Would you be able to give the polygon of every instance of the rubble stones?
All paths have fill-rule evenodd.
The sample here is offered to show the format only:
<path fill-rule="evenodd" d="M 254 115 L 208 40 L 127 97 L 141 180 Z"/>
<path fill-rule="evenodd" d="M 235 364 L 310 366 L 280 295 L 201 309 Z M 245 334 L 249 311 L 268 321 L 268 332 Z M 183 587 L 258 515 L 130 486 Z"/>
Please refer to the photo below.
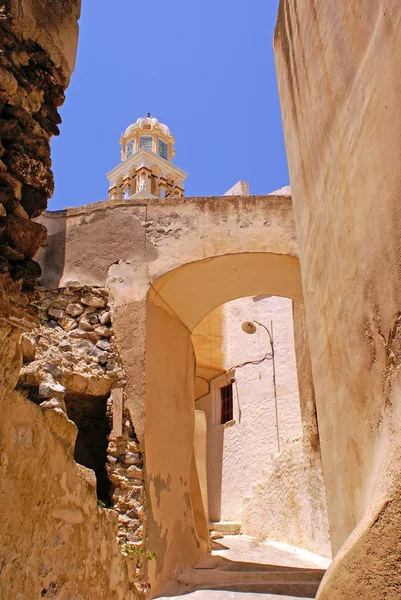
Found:
<path fill-rule="evenodd" d="M 95 312 L 91 313 L 86 317 L 87 323 L 88 321 L 91 326 L 95 326 L 99 324 L 99 317 L 97 313 Z"/>
<path fill-rule="evenodd" d="M 85 318 L 80 319 L 79 324 L 80 328 L 86 331 L 92 331 L 93 329 L 93 325 L 92 325 L 87 317 L 83 317 Z"/>
<path fill-rule="evenodd" d="M 105 308 L 106 306 L 106 301 L 100 296 L 94 294 L 90 294 L 81 298 L 81 303 L 88 306 L 96 308 Z"/>
<path fill-rule="evenodd" d="M 41 298 L 40 304 L 42 325 L 39 333 L 33 332 L 23 336 L 25 362 L 20 379 L 24 385 L 35 385 L 61 382 L 70 391 L 103 395 L 108 393 L 113 383 L 124 383 L 124 373 L 112 340 L 111 320 L 109 325 L 99 325 L 100 315 L 106 313 L 104 309 L 108 301 L 107 293 L 101 288 L 86 289 L 84 294 L 82 288 L 66 288 L 59 290 L 40 290 Z M 80 298 L 84 298 L 99 305 L 99 308 L 81 304 Z M 91 329 L 83 329 L 82 321 Z"/>
<path fill-rule="evenodd" d="M 94 346 L 93 342 L 92 342 L 88 340 L 79 340 L 75 342 L 75 348 L 85 352 L 86 354 L 90 354 L 93 350 L 95 346 Z"/>
<path fill-rule="evenodd" d="M 69 332 L 72 337 L 75 337 L 83 339 L 91 340 L 95 342 L 99 341 L 101 336 L 97 334 L 92 331 L 84 329 L 79 326 L 78 328 L 73 330 L 74 331 Z"/>
<path fill-rule="evenodd" d="M 107 363 L 108 357 L 108 353 L 99 349 L 95 347 L 91 354 L 93 357 L 97 359 L 97 361 L 100 365 L 104 365 Z"/>
<path fill-rule="evenodd" d="M 70 303 L 66 308 L 65 312 L 69 315 L 73 317 L 76 317 L 80 315 L 84 312 L 84 308 L 81 304 L 77 303 Z"/>
<path fill-rule="evenodd" d="M 6 238 L 9 244 L 18 251 L 22 253 L 24 257 L 30 257 L 34 256 L 47 237 L 47 232 L 44 226 L 17 215 L 15 214 L 1 218 L 5 220 L 5 232 Z"/>
<path fill-rule="evenodd" d="M 66 388 L 58 383 L 44 382 L 39 385 L 39 390 L 38 392 L 39 396 L 44 398 L 61 397 L 66 393 Z"/>
<path fill-rule="evenodd" d="M 106 326 L 104 325 L 98 325 L 94 330 L 94 332 L 101 335 L 101 336 L 109 338 L 112 334 L 111 330 Z"/>
<path fill-rule="evenodd" d="M 68 332 L 78 327 L 78 323 L 73 319 L 66 317 L 62 317 L 58 322 L 64 330 Z"/>
<path fill-rule="evenodd" d="M 99 320 L 102 326 L 103 325 L 110 325 L 111 321 L 111 316 L 110 312 L 106 311 L 99 315 Z"/>
<path fill-rule="evenodd" d="M 46 400 L 40 403 L 40 405 L 41 409 L 46 410 L 59 410 L 61 409 L 64 413 L 65 411 L 65 404 L 61 399 L 51 398 L 48 400 Z"/>
<path fill-rule="evenodd" d="M 35 358 L 35 345 L 32 339 L 31 339 L 27 336 L 23 334 L 20 343 L 24 361 L 33 361 Z"/>
<path fill-rule="evenodd" d="M 96 343 L 96 347 L 106 351 L 109 351 L 111 346 L 110 342 L 105 340 L 100 340 Z"/>
<path fill-rule="evenodd" d="M 53 318 L 59 320 L 57 319 L 62 319 L 64 316 L 64 311 L 58 308 L 50 307 L 48 310 L 48 315 Z"/>
<path fill-rule="evenodd" d="M 59 381 L 63 376 L 63 372 L 61 368 L 56 364 L 48 362 L 46 362 L 44 366 L 45 371 L 46 371 L 52 375 L 55 380 Z"/>
<path fill-rule="evenodd" d="M 124 457 L 124 463 L 128 465 L 141 465 L 142 463 L 142 457 L 141 453 L 127 452 Z"/>
<path fill-rule="evenodd" d="M 60 343 L 59 347 L 64 351 L 69 351 L 73 348 L 72 347 L 71 343 L 67 340 L 64 340 Z"/>
<path fill-rule="evenodd" d="M 129 478 L 141 480 L 143 479 L 143 474 L 142 470 L 137 467 L 133 465 L 126 470 L 126 476 Z"/>

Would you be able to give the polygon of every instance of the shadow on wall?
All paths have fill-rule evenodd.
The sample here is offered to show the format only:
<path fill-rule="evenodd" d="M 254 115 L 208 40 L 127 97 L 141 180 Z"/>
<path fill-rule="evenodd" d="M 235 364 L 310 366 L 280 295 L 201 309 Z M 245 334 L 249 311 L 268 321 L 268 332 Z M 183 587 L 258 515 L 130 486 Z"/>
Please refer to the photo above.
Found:
<path fill-rule="evenodd" d="M 108 440 L 110 433 L 110 427 L 107 415 L 107 402 L 108 396 L 89 396 L 81 394 L 67 394 L 64 398 L 69 419 L 75 423 L 78 429 L 78 433 L 75 445 L 74 460 L 78 463 L 94 471 L 96 475 L 97 498 L 107 506 L 110 506 L 110 482 L 106 471 Z"/>
<path fill-rule="evenodd" d="M 53 213 L 56 218 L 51 218 L 48 212 L 37 220 L 46 226 L 48 233 L 47 239 L 36 254 L 35 259 L 41 265 L 42 271 L 42 276 L 40 282 L 43 287 L 52 288 L 58 288 L 64 271 L 66 247 L 66 235 L 67 211 L 58 211 Z"/>

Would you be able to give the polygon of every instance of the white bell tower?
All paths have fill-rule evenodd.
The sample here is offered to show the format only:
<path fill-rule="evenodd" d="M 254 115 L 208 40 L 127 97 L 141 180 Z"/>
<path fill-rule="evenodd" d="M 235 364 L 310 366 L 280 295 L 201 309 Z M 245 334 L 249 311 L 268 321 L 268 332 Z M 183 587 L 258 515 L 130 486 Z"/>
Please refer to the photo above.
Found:
<path fill-rule="evenodd" d="M 120 142 L 122 146 L 121 155 L 121 163 L 106 175 L 109 180 L 109 199 L 114 200 L 142 198 L 159 198 L 176 196 L 180 197 L 184 196 L 184 184 L 187 174 L 173 164 L 175 139 L 168 127 L 157 120 L 148 113 L 147 117 L 141 118 L 127 128 L 121 137 Z"/>

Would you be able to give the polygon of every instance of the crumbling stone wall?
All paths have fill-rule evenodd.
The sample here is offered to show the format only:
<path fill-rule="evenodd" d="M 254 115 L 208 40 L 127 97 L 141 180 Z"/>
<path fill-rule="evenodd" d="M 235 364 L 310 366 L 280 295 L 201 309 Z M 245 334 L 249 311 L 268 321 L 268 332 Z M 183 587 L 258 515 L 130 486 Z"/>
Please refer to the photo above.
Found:
<path fill-rule="evenodd" d="M 29 389 L 29 398 L 42 406 L 45 401 L 50 409 L 59 406 L 65 411 L 63 398 L 66 393 L 79 393 L 92 396 L 104 396 L 110 393 L 112 387 L 122 387 L 125 382 L 124 373 L 115 343 L 111 322 L 112 319 L 107 294 L 103 289 L 92 290 L 88 288 L 66 288 L 59 290 L 40 290 L 37 305 L 41 324 L 38 329 L 22 336 L 21 346 L 24 358 L 24 363 L 20 376 L 20 387 Z"/>
<path fill-rule="evenodd" d="M 32 259 L 40 245 L 46 238 L 46 228 L 30 219 L 39 215 L 47 207 L 47 199 L 53 194 L 54 182 L 51 170 L 50 147 L 49 142 L 52 135 L 58 135 L 60 119 L 57 110 L 64 100 L 64 91 L 68 83 L 70 72 L 68 65 L 54 51 L 48 52 L 39 42 L 37 31 L 36 38 L 28 22 L 33 20 L 32 9 L 28 2 L 6 2 L 0 8 L 0 273 L 9 273 L 12 279 L 20 281 L 23 291 L 33 289 L 41 270 Z M 78 2 L 66 2 L 62 12 L 70 11 L 78 16 Z M 24 37 L 28 28 L 34 37 Z M 49 44 L 48 34 L 44 40 Z M 53 15 L 48 24 L 55 19 Z"/>
<path fill-rule="evenodd" d="M 61 410 L 68 415 L 68 408 L 63 400 L 68 395 L 81 396 L 83 402 L 88 398 L 104 397 L 110 395 L 107 401 L 107 415 L 110 421 L 110 430 L 106 469 L 112 487 L 109 506 L 117 513 L 118 523 L 117 539 L 124 552 L 136 553 L 136 575 L 139 579 L 144 576 L 143 568 L 146 555 L 144 548 L 145 523 L 144 504 L 143 460 L 135 430 L 124 407 L 125 374 L 118 350 L 112 324 L 112 310 L 107 292 L 101 288 L 69 288 L 55 290 L 39 289 L 40 299 L 37 304 L 40 314 L 40 328 L 22 335 L 21 346 L 24 360 L 17 389 L 28 399 L 39 405 L 42 410 Z M 121 396 L 121 407 L 113 406 L 113 396 Z"/>

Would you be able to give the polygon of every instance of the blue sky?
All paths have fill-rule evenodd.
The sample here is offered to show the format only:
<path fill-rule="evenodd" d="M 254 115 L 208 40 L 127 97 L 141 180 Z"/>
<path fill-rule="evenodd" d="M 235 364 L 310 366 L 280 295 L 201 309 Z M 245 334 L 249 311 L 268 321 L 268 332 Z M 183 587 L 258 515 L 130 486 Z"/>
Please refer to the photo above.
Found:
<path fill-rule="evenodd" d="M 175 164 L 189 173 L 186 185 L 186 196 L 203 196 L 220 195 L 240 179 L 248 181 L 252 194 L 265 194 L 289 183 L 272 49 L 272 40 L 279 0 L 149 0 L 141 2 L 134 0 L 83 0 L 76 68 L 60 112 L 63 120 L 60 137 L 52 139 L 52 155 L 56 186 L 54 197 L 48 202 L 51 211 L 107 199 L 108 184 L 104 174 L 120 162 L 120 133 L 131 123 L 148 112 L 169 126 L 176 138 Z"/>

